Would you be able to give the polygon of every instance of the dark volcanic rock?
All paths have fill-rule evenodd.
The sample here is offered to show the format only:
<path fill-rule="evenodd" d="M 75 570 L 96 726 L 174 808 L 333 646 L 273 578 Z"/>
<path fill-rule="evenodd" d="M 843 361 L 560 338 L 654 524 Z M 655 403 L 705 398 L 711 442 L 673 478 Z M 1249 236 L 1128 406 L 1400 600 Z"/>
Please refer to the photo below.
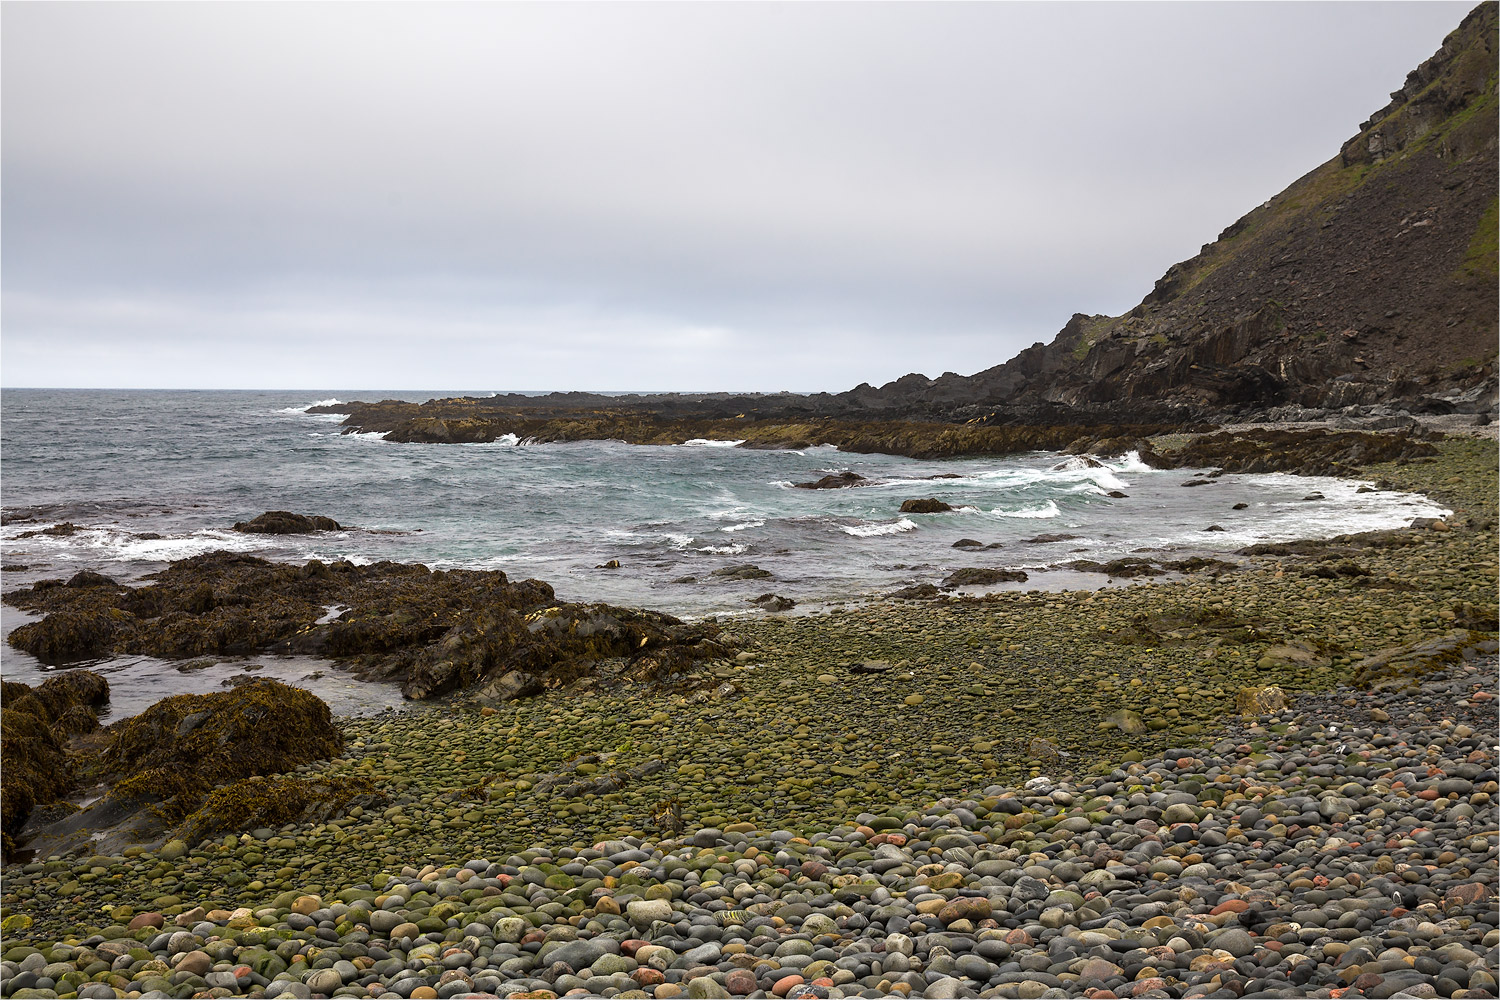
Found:
<path fill-rule="evenodd" d="M 979 586 L 1010 582 L 1026 582 L 1029 578 L 1026 571 L 976 567 L 958 569 L 945 577 L 941 584 L 942 589 L 951 589 L 967 586 Z"/>
<path fill-rule="evenodd" d="M 1091 560 L 1075 560 L 1065 564 L 1065 568 L 1081 572 L 1103 573 L 1113 578 L 1129 578 L 1163 575 L 1165 571 L 1159 568 L 1149 560 L 1136 557 L 1123 557 L 1103 563 Z"/>
<path fill-rule="evenodd" d="M 753 598 L 748 602 L 770 612 L 780 612 L 795 608 L 797 601 L 771 593 L 766 593 Z"/>
<path fill-rule="evenodd" d="M 924 514 L 948 512 L 955 510 L 952 505 L 934 498 L 921 498 L 917 499 L 909 499 L 901 503 L 900 513 L 911 513 Z"/>
<path fill-rule="evenodd" d="M 286 511 L 268 511 L 246 522 L 238 522 L 233 525 L 233 530 L 244 533 L 279 534 L 304 534 L 319 531 L 334 531 L 341 530 L 340 524 L 331 518 L 315 515 L 302 515 Z"/>
<path fill-rule="evenodd" d="M 928 583 L 923 583 L 906 587 L 892 592 L 886 596 L 890 598 L 909 600 L 931 600 L 941 595 L 938 586 Z"/>
<path fill-rule="evenodd" d="M 798 483 L 793 484 L 795 488 L 814 490 L 844 488 L 857 486 L 868 482 L 865 477 L 847 471 L 843 473 L 827 475 L 815 481 Z"/>

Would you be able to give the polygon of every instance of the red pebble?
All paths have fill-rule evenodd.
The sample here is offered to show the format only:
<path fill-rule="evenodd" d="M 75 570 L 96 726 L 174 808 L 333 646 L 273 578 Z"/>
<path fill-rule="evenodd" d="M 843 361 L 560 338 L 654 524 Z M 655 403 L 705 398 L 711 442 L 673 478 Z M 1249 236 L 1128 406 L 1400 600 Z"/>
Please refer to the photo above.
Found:
<path fill-rule="evenodd" d="M 1231 899 L 1223 902 L 1212 908 L 1209 915 L 1217 915 L 1228 912 L 1241 913 L 1246 911 L 1249 907 L 1248 902 L 1242 899 Z"/>
<path fill-rule="evenodd" d="M 772 993 L 778 997 L 786 997 L 789 992 L 794 988 L 803 984 L 805 979 L 800 975 L 794 974 L 783 977 L 776 981 L 772 989 Z"/>

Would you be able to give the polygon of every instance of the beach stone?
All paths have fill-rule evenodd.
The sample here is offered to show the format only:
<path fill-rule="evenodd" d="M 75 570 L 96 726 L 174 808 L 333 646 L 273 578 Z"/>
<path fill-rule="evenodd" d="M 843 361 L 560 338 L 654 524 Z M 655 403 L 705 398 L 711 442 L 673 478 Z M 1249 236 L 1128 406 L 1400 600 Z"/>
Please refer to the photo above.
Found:
<path fill-rule="evenodd" d="M 200 950 L 188 951 L 180 956 L 175 966 L 177 971 L 202 977 L 213 967 L 213 960 L 207 953 Z"/>
<path fill-rule="evenodd" d="M 759 988 L 755 975 L 750 969 L 736 968 L 726 974 L 724 984 L 729 994 L 733 996 L 747 996 Z"/>
<path fill-rule="evenodd" d="M 645 899 L 641 900 L 632 900 L 627 903 L 626 912 L 628 919 L 637 926 L 642 927 L 648 926 L 655 921 L 666 921 L 672 918 L 673 910 L 669 900 L 659 899 Z"/>
<path fill-rule="evenodd" d="M 1214 937 L 1212 941 L 1214 947 L 1229 953 L 1237 958 L 1241 958 L 1253 954 L 1256 948 L 1254 940 L 1246 930 L 1236 927 L 1224 931 Z"/>
<path fill-rule="evenodd" d="M 724 986 L 707 976 L 702 976 L 688 981 L 686 995 L 697 1000 L 724 1000 L 731 996 L 731 992 Z"/>
<path fill-rule="evenodd" d="M 575 972 L 590 966 L 594 960 L 605 954 L 604 947 L 591 941 L 578 940 L 566 943 L 548 953 L 546 957 L 548 962 L 553 963 L 561 962 L 572 968 Z"/>
<path fill-rule="evenodd" d="M 321 993 L 329 996 L 343 985 L 343 978 L 332 969 L 316 969 L 306 974 L 303 981 L 314 993 Z"/>

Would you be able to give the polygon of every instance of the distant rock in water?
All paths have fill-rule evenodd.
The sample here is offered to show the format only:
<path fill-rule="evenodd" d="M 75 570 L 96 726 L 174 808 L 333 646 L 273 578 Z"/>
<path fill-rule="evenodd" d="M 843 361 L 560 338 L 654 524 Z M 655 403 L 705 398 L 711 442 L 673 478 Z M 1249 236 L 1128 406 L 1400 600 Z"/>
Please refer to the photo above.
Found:
<path fill-rule="evenodd" d="M 933 498 L 920 498 L 916 499 L 909 499 L 903 502 L 900 508 L 900 513 L 916 513 L 920 514 L 950 512 L 956 509 L 953 506 L 943 501 Z"/>
<path fill-rule="evenodd" d="M 938 597 L 940 593 L 938 587 L 930 583 L 921 583 L 902 588 L 886 595 L 889 598 L 907 600 L 929 600 Z"/>
<path fill-rule="evenodd" d="M 789 610 L 796 606 L 797 601 L 771 593 L 766 593 L 748 601 L 768 612 L 779 612 Z"/>
<path fill-rule="evenodd" d="M 710 575 L 717 577 L 739 580 L 761 579 L 770 578 L 773 574 L 769 571 L 752 564 L 741 564 L 713 570 Z"/>
<path fill-rule="evenodd" d="M 857 486 L 867 482 L 866 478 L 851 472 L 845 472 L 834 475 L 827 475 L 816 481 L 793 484 L 795 488 L 814 490 L 844 488 Z"/>
<path fill-rule="evenodd" d="M 302 515 L 286 511 L 269 511 L 246 522 L 236 522 L 232 530 L 243 533 L 274 534 L 280 535 L 311 533 L 317 531 L 341 531 L 341 525 L 331 518 L 315 515 Z"/>

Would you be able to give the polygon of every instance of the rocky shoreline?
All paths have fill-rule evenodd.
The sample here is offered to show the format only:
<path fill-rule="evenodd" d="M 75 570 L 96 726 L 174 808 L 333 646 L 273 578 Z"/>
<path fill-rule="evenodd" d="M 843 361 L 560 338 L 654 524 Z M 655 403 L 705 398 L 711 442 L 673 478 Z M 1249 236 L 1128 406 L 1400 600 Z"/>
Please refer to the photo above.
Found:
<path fill-rule="evenodd" d="M 1364 996 L 1431 987 L 1436 995 L 1493 995 L 1493 892 L 1495 864 L 1494 705 L 1495 457 L 1489 442 L 1445 440 L 1434 454 L 1360 471 L 1432 495 L 1456 511 L 1445 524 L 1265 552 L 1242 572 L 1096 593 L 1014 593 L 928 605 L 878 603 L 838 614 L 735 623 L 736 660 L 704 661 L 681 691 L 638 683 L 585 693 L 564 687 L 510 708 L 458 701 L 416 713 L 343 721 L 340 756 L 299 766 L 289 775 L 309 781 L 367 780 L 385 802 L 322 818 L 78 861 L 40 859 L 6 869 L 1 980 L 10 995 L 325 993 L 416 996 L 584 991 L 650 996 L 893 991 L 921 995 L 1231 995 L 1320 995 L 1355 984 Z M 1300 699 L 1247 729 L 1230 719 L 1243 690 L 1275 687 Z M 631 903 L 673 906 L 661 924 L 631 915 Z"/>

